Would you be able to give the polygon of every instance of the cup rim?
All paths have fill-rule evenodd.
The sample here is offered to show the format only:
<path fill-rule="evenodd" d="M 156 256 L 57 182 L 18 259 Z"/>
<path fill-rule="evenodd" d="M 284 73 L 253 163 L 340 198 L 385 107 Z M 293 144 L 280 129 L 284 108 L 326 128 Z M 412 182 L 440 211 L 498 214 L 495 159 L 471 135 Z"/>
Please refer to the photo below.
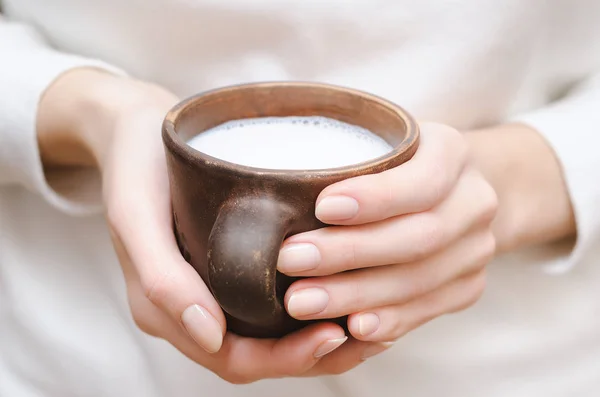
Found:
<path fill-rule="evenodd" d="M 419 128 L 415 119 L 403 108 L 388 100 L 376 95 L 360 90 L 327 83 L 295 81 L 274 81 L 270 82 L 245 83 L 226 86 L 205 91 L 182 100 L 170 109 L 163 120 L 162 131 L 163 141 L 173 153 L 193 163 L 198 162 L 205 166 L 218 168 L 223 171 L 235 173 L 241 176 L 281 177 L 324 178 L 342 176 L 372 169 L 382 169 L 389 163 L 409 152 L 413 152 L 419 141 Z M 176 131 L 175 127 L 180 117 L 201 98 L 210 95 L 222 94 L 239 89 L 266 88 L 282 86 L 333 90 L 359 96 L 367 100 L 378 103 L 391 111 L 404 121 L 406 132 L 404 139 L 386 154 L 363 162 L 338 167 L 315 169 L 282 169 L 254 167 L 235 163 L 211 156 L 196 149 L 187 144 Z"/>

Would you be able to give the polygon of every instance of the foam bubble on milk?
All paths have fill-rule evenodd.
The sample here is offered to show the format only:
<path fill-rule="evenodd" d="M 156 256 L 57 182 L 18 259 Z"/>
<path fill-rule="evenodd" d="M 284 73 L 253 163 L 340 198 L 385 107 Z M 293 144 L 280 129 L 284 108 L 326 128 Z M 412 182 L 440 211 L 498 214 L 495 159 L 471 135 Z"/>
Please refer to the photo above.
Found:
<path fill-rule="evenodd" d="M 390 152 L 392 148 L 388 143 L 377 135 L 361 127 L 324 117 L 311 116 L 307 117 L 293 116 L 295 117 L 273 117 L 246 119 L 230 121 L 203 132 L 189 140 L 188 144 L 197 150 L 216 158 L 241 165 L 270 169 L 285 169 L 289 170 L 333 168 L 355 164 L 374 159 Z"/>

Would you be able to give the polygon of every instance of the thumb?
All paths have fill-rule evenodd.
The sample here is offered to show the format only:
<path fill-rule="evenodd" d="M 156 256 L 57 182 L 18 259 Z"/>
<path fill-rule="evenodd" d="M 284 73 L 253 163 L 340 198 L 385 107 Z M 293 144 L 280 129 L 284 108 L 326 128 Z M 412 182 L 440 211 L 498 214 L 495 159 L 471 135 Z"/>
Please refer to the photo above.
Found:
<path fill-rule="evenodd" d="M 202 348 L 210 353 L 220 351 L 226 327 L 225 317 L 219 306 L 198 274 L 184 259 L 180 253 L 173 233 L 169 187 L 164 153 L 160 139 L 160 124 L 163 118 L 161 114 L 145 114 L 131 119 L 122 127 L 127 133 L 117 134 L 103 168 L 104 190 L 108 221 L 114 235 L 118 239 L 137 274 L 145 297 L 168 316 L 170 320 L 183 328 Z M 174 324 L 164 324 L 165 330 Z M 141 313 L 141 317 L 153 315 Z M 136 319 L 151 322 L 151 319 Z"/>

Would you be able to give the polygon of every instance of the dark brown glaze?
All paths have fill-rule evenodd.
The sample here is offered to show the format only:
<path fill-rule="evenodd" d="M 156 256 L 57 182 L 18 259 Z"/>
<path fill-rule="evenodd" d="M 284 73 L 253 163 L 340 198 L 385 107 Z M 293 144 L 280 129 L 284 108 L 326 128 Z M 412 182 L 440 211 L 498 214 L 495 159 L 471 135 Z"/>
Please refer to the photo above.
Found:
<path fill-rule="evenodd" d="M 164 121 L 163 136 L 166 152 L 177 240 L 182 254 L 201 276 L 226 314 L 229 330 L 240 335 L 252 337 L 280 337 L 309 323 L 294 320 L 287 314 L 283 305 L 284 293 L 294 280 L 277 272 L 276 267 L 279 250 L 285 237 L 325 226 L 314 215 L 316 199 L 322 190 L 329 185 L 351 177 L 384 171 L 408 161 L 417 150 L 419 139 L 418 127 L 412 117 L 399 107 L 380 98 L 358 91 L 323 84 L 292 82 L 277 82 L 235 86 L 207 92 L 185 100 L 171 110 Z M 188 146 L 186 141 L 201 132 L 230 120 L 273 116 L 324 116 L 363 127 L 379 135 L 395 147 L 389 154 L 357 165 L 323 170 L 268 170 L 237 165 L 211 157 Z M 346 319 L 336 319 L 342 324 Z"/>

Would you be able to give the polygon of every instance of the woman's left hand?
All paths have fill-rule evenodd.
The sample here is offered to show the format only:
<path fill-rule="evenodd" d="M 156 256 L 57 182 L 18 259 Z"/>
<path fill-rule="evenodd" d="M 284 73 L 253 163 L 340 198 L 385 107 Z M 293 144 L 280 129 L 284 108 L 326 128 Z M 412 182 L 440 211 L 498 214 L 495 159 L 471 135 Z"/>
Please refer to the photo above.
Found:
<path fill-rule="evenodd" d="M 491 227 L 498 205 L 495 191 L 473 165 L 464 136 L 448 126 L 424 123 L 421 127 L 421 144 L 415 156 L 403 165 L 379 174 L 357 177 L 332 185 L 324 190 L 317 201 L 316 215 L 323 222 L 334 226 L 293 236 L 285 242 L 280 254 L 278 269 L 287 275 L 309 277 L 295 282 L 288 290 L 285 301 L 288 312 L 294 317 L 302 320 L 335 318 L 349 314 L 348 327 L 356 341 L 392 342 L 415 328 L 439 316 L 464 309 L 476 302 L 483 292 L 485 283 L 485 266 L 495 254 L 495 240 Z M 322 365 L 342 366 L 335 357 L 346 354 L 344 346 L 323 359 Z M 370 349 L 374 354 L 384 350 L 389 344 L 385 343 Z M 330 372 L 343 372 L 343 368 L 332 368 Z"/>

